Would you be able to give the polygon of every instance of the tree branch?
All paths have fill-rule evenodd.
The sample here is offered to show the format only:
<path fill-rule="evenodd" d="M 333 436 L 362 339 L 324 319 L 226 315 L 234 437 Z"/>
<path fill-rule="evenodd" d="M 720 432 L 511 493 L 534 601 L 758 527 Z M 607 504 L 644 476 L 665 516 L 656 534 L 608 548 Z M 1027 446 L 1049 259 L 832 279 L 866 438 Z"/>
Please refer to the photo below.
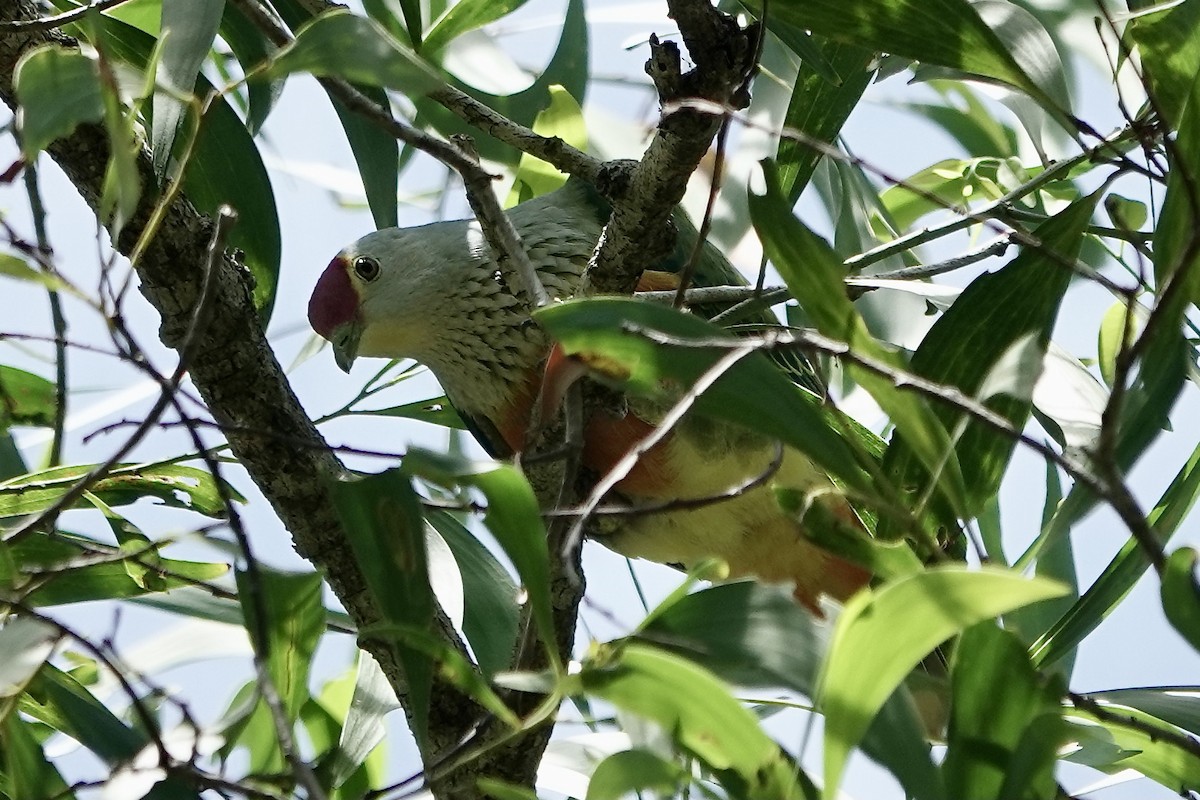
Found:
<path fill-rule="evenodd" d="M 202 332 L 190 344 L 184 339 L 203 292 L 205 252 L 212 235 L 212 222 L 181 196 L 165 211 L 159 231 L 136 264 L 142 292 L 161 316 L 160 338 L 176 350 L 188 343 L 190 375 L 217 422 L 228 434 L 231 448 L 293 536 L 296 551 L 321 568 L 333 590 L 359 628 L 371 627 L 379 618 L 365 590 L 363 578 L 342 533 L 326 486 L 344 470 L 300 405 L 265 338 L 243 269 L 228 252 L 217 259 L 210 279 L 211 313 Z M 51 144 L 50 153 L 93 210 L 98 208 L 109 154 L 109 138 L 101 125 L 82 125 L 70 136 Z M 48 43 L 75 48 L 78 43 L 57 31 L 34 29 L 0 29 L 0 96 L 11 109 L 17 108 L 12 73 L 19 58 L 30 49 Z M 437 684 L 431 706 L 430 726 L 435 748 L 451 748 L 479 711 L 471 701 L 445 684 Z M 128 255 L 155 209 L 156 198 L 148 191 L 114 246 Z M 372 650 L 399 696 L 406 694 L 402 671 L 386 647 Z M 5 4 L 3 14 L 10 21 L 39 19 L 38 8 L 29 0 Z M 149 153 L 141 152 L 137 162 L 142 186 L 156 186 Z M 439 621 L 448 642 L 459 643 L 453 628 L 444 618 Z"/>

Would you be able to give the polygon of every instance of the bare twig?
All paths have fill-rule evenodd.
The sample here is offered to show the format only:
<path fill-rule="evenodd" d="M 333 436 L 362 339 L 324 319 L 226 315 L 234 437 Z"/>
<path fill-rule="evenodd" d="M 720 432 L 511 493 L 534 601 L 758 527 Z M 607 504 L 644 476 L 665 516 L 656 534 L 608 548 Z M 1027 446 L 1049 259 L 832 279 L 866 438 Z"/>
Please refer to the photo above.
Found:
<path fill-rule="evenodd" d="M 88 13 L 101 11 L 118 5 L 128 0 L 95 0 L 91 3 L 53 16 L 27 19 L 0 20 L 0 34 L 15 32 L 26 33 L 30 32 L 51 30 L 83 19 Z"/>

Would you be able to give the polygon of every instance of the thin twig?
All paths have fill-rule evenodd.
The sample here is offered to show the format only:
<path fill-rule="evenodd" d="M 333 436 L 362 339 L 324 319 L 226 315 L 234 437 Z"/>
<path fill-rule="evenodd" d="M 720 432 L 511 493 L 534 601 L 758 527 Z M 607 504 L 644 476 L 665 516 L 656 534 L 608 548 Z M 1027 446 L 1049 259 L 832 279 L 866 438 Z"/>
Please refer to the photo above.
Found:
<path fill-rule="evenodd" d="M 91 4 L 54 15 L 36 19 L 0 20 L 0 34 L 9 33 L 27 33 L 54 29 L 80 20 L 93 11 L 102 11 L 118 5 L 128 0 L 95 0 Z"/>

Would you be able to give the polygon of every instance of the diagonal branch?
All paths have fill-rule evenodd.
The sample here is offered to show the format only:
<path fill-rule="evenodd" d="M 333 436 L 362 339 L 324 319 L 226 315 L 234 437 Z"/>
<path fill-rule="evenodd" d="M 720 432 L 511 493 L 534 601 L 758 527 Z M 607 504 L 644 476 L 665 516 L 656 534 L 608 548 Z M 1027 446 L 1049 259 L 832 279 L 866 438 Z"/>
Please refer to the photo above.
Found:
<path fill-rule="evenodd" d="M 345 541 L 326 486 L 343 468 L 316 430 L 289 385 L 264 335 L 244 272 L 228 252 L 215 261 L 208 288 L 204 288 L 206 252 L 214 224 L 181 196 L 167 208 L 158 233 L 136 264 L 142 292 L 161 316 L 160 338 L 175 349 L 188 348 L 190 375 L 217 422 L 228 434 L 233 451 L 291 533 L 297 551 L 322 569 L 333 590 L 360 629 L 378 621 L 359 570 Z M 49 152 L 93 210 L 98 208 L 109 155 L 108 135 L 100 125 L 82 125 L 71 135 L 52 144 Z M 59 32 L 35 29 L 0 29 L 0 96 L 11 109 L 18 107 L 12 82 L 16 63 L 25 52 L 45 43 L 77 48 L 77 43 Z M 430 716 L 431 732 L 442 732 L 434 747 L 452 747 L 479 709 L 455 689 L 436 685 Z M 155 200 L 147 194 L 114 246 L 128 255 L 155 209 Z M 207 290 L 211 312 L 202 333 L 189 343 L 186 336 L 196 307 Z M 38 7 L 30 0 L 4 4 L 3 16 L 9 21 L 38 19 Z M 398 695 L 405 694 L 401 670 L 385 648 L 375 654 Z M 156 185 L 149 154 L 142 151 L 137 161 L 142 186 Z M 442 632 L 450 642 L 458 642 L 452 626 L 442 619 Z"/>

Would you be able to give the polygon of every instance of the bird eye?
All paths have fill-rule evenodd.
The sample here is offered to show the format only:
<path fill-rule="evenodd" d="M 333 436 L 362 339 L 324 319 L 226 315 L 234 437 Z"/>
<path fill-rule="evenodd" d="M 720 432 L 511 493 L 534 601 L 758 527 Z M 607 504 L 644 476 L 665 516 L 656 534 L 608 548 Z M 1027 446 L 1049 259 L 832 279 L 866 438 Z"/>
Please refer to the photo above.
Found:
<path fill-rule="evenodd" d="M 365 256 L 360 256 L 355 259 L 353 263 L 353 267 L 356 274 L 363 280 L 369 282 L 374 280 L 380 275 L 380 265 L 378 261 L 372 258 Z"/>

